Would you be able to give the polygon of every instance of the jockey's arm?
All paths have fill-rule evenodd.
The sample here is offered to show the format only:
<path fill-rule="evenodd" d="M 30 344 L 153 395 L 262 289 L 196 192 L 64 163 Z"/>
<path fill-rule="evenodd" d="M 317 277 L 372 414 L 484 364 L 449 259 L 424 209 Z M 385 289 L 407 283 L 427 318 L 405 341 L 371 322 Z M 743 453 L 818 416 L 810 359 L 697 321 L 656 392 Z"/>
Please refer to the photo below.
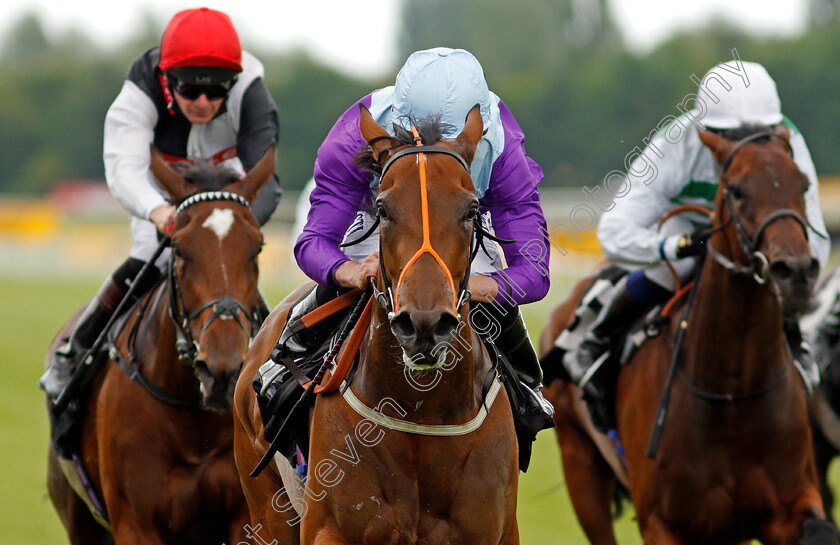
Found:
<path fill-rule="evenodd" d="M 153 131 L 158 117 L 157 111 L 151 99 L 134 83 L 126 80 L 121 91 L 107 112 L 104 127 L 104 151 L 103 155 L 106 179 L 109 189 L 121 206 L 135 216 L 148 220 L 153 210 L 167 203 L 163 196 L 154 188 L 150 169 L 150 145 L 154 137 Z"/>
<path fill-rule="evenodd" d="M 314 168 L 315 186 L 310 195 L 310 207 L 307 222 L 296 242 L 294 251 L 296 260 L 302 271 L 311 279 L 322 285 L 342 286 L 342 281 L 357 288 L 362 279 L 347 257 L 338 247 L 347 229 L 354 219 L 363 201 L 371 192 L 369 185 L 372 175 L 353 164 L 352 159 L 365 144 L 358 131 L 359 107 L 356 102 L 338 120 L 319 149 Z M 342 266 L 341 279 L 337 277 Z M 370 104 L 368 96 L 366 106 Z"/>
<path fill-rule="evenodd" d="M 278 142 L 280 130 L 276 106 L 268 91 L 261 76 L 250 83 L 243 96 L 237 136 L 237 154 L 246 172 L 252 169 L 270 146 Z M 252 205 L 252 211 L 261 225 L 266 223 L 278 204 L 281 195 L 280 182 L 275 174 L 256 196 Z"/>
<path fill-rule="evenodd" d="M 503 291 L 505 300 L 517 304 L 523 304 L 540 300 L 546 295 L 550 284 L 549 269 L 550 250 L 547 241 L 546 224 L 540 202 L 538 184 L 543 177 L 542 169 L 525 154 L 523 133 L 505 105 L 500 103 L 501 116 L 505 129 L 505 150 L 494 164 L 488 189 L 480 201 L 482 208 L 490 211 L 496 236 L 516 242 L 501 245 L 507 265 L 504 270 L 481 278 L 471 278 L 470 283 L 471 296 L 473 300 L 487 302 L 494 300 L 496 295 Z M 488 280 L 496 286 L 487 285 Z"/>
<path fill-rule="evenodd" d="M 635 266 L 649 266 L 663 261 L 663 251 L 668 259 L 674 259 L 680 235 L 666 237 L 657 231 L 658 222 L 676 205 L 671 201 L 690 180 L 688 166 L 694 161 L 693 154 L 699 153 L 701 144 L 695 131 L 691 128 L 678 143 L 667 143 L 660 137 L 650 146 L 633 162 L 618 193 L 601 216 L 597 232 L 598 240 L 607 259 L 616 264 Z M 661 158 L 655 150 L 660 150 Z"/>

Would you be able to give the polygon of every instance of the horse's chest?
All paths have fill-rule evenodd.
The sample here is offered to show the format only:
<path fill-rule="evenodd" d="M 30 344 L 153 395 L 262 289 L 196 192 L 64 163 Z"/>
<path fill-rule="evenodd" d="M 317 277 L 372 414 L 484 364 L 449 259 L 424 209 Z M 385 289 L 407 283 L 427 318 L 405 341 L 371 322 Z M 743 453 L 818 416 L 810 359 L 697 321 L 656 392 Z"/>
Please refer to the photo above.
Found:
<path fill-rule="evenodd" d="M 323 492 L 323 505 L 344 536 L 354 543 L 407 545 L 461 543 L 499 543 L 509 530 L 507 523 L 515 508 L 516 475 L 504 474 L 488 477 L 495 472 L 482 462 L 459 458 L 452 450 L 448 456 L 442 455 L 419 459 L 411 454 L 415 449 L 408 449 L 400 454 L 400 449 L 393 447 L 389 450 L 368 449 L 358 451 L 356 456 L 337 457 L 335 467 L 328 475 L 324 473 L 327 463 L 320 470 L 315 466 L 310 497 Z M 319 487 L 329 478 L 336 482 L 329 489 Z M 346 446 L 342 450 L 333 449 L 331 453 L 347 452 Z"/>
<path fill-rule="evenodd" d="M 210 511 L 232 512 L 241 499 L 241 490 L 233 461 L 224 456 L 217 455 L 189 463 L 181 463 L 170 468 L 164 481 L 163 492 L 160 496 L 163 509 L 171 513 L 190 513 L 194 514 Z M 173 520 L 173 525 L 177 524 L 178 520 Z"/>

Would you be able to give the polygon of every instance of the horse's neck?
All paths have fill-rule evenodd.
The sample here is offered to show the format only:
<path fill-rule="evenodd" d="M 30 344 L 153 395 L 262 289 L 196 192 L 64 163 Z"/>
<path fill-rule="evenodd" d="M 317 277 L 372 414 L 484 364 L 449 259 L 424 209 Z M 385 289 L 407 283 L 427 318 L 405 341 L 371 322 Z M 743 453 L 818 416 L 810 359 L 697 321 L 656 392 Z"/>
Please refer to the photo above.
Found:
<path fill-rule="evenodd" d="M 764 385 L 782 372 L 783 368 L 790 363 L 783 330 L 781 306 L 769 285 L 759 285 L 751 276 L 729 273 L 709 255 L 704 264 L 688 324 L 683 350 L 686 373 L 700 384 L 726 384 L 736 388 L 756 388 Z"/>
<path fill-rule="evenodd" d="M 390 325 L 383 311 L 377 306 L 372 319 L 368 346 L 362 351 L 360 368 L 353 382 L 354 390 L 375 406 L 386 398 L 395 401 L 407 412 L 404 418 L 430 424 L 455 424 L 462 423 L 474 417 L 483 402 L 482 389 L 490 364 L 481 340 L 469 326 L 468 321 L 459 328 L 459 334 L 447 347 L 446 363 L 443 368 L 420 372 L 408 372 L 403 361 L 402 350 L 390 329 Z"/>
<path fill-rule="evenodd" d="M 168 290 L 172 288 L 165 282 L 150 295 L 153 299 L 160 295 L 160 301 L 149 310 L 150 314 L 144 319 L 149 322 L 141 324 L 140 334 L 136 347 L 141 359 L 141 372 L 152 383 L 172 396 L 187 399 L 194 399 L 198 397 L 199 383 L 191 366 L 184 363 L 179 359 L 175 344 L 177 336 L 175 324 L 170 316 Z M 159 295 L 158 290 L 163 290 Z"/>

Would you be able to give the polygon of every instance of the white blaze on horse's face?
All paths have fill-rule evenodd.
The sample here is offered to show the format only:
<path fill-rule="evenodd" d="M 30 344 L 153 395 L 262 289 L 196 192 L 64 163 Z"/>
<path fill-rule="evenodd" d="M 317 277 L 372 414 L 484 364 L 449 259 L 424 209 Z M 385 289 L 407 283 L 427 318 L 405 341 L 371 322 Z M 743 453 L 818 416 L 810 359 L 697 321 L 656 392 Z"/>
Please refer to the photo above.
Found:
<path fill-rule="evenodd" d="M 208 217 L 202 225 L 204 227 L 210 229 L 215 232 L 220 241 L 227 235 L 234 221 L 234 215 L 232 209 L 215 209 Z"/>

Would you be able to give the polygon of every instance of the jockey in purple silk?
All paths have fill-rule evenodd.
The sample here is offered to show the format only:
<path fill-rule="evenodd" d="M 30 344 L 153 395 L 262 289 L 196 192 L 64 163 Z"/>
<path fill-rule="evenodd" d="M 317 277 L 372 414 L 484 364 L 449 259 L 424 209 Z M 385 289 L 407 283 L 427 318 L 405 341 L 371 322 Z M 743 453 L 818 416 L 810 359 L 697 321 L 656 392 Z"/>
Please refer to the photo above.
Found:
<path fill-rule="evenodd" d="M 462 131 L 468 112 L 478 103 L 485 131 L 477 147 L 470 171 L 479 201 L 483 227 L 502 239 L 516 240 L 500 247 L 487 239 L 488 252 L 479 251 L 473 263 L 469 280 L 472 316 L 489 316 L 496 322 L 491 339 L 515 367 L 529 397 L 528 403 L 543 415 L 552 412 L 539 391 L 543 374 L 517 305 L 541 300 L 549 289 L 549 253 L 538 185 L 543 176 L 541 168 L 525 153 L 523 132 L 504 102 L 488 88 L 481 65 L 471 53 L 459 49 L 437 48 L 412 53 L 398 74 L 394 85 L 372 92 L 347 109 L 335 123 L 319 150 L 314 169 L 315 186 L 311 194 L 307 221 L 294 247 L 296 260 L 303 271 L 324 288 L 367 288 L 369 276 L 378 275 L 378 230 L 364 242 L 341 249 L 338 244 L 359 238 L 376 220 L 370 209 L 379 185 L 379 177 L 353 164 L 354 156 L 367 145 L 359 131 L 360 103 L 367 107 L 375 119 L 392 134 L 395 123 L 409 129 L 412 120 L 436 115 L 449 129 L 445 136 L 452 139 Z M 480 333 L 489 329 L 473 321 L 473 327 Z"/>

